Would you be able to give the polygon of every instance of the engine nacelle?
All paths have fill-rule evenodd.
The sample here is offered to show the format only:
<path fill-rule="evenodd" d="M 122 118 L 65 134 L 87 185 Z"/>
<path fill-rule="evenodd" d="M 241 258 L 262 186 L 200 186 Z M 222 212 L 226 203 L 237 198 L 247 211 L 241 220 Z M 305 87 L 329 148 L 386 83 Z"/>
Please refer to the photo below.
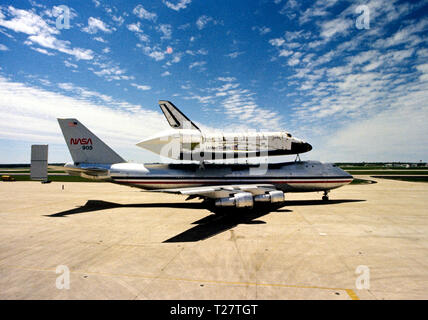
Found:
<path fill-rule="evenodd" d="M 229 197 L 231 198 L 222 198 L 215 200 L 215 206 L 222 207 L 230 207 L 235 206 L 235 198 L 233 197 Z"/>
<path fill-rule="evenodd" d="M 285 197 L 283 192 L 281 191 L 271 191 L 265 194 L 258 195 L 254 197 L 254 201 L 259 202 L 269 202 L 274 203 L 283 202 Z"/>
<path fill-rule="evenodd" d="M 271 198 L 271 203 L 273 203 L 284 202 L 285 198 L 284 192 L 282 191 L 270 191 L 269 194 Z"/>
<path fill-rule="evenodd" d="M 238 208 L 249 207 L 253 207 L 254 202 L 252 194 L 247 192 L 241 192 L 243 193 L 238 193 L 234 196 L 235 200 L 235 206 Z"/>
<path fill-rule="evenodd" d="M 225 207 L 236 206 L 236 208 L 244 208 L 253 207 L 254 202 L 252 194 L 247 192 L 236 193 L 233 197 L 227 198 L 222 198 L 218 199 L 215 201 L 215 205 L 221 207 Z"/>
<path fill-rule="evenodd" d="M 261 195 L 257 195 L 254 197 L 254 201 L 257 202 L 271 202 L 271 198 L 269 194 L 259 194 Z"/>

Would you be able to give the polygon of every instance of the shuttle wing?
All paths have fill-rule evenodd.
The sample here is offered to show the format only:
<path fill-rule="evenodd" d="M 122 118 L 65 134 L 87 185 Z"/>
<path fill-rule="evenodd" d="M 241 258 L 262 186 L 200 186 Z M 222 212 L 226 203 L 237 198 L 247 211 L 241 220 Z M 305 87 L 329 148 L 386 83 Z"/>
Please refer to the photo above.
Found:
<path fill-rule="evenodd" d="M 179 194 L 187 195 L 192 196 L 198 196 L 216 199 L 231 196 L 238 193 L 247 192 L 251 193 L 254 196 L 277 190 L 274 185 L 264 184 L 258 185 L 221 185 L 198 187 L 190 187 L 184 188 L 166 189 L 152 190 L 152 192 L 159 192 Z"/>

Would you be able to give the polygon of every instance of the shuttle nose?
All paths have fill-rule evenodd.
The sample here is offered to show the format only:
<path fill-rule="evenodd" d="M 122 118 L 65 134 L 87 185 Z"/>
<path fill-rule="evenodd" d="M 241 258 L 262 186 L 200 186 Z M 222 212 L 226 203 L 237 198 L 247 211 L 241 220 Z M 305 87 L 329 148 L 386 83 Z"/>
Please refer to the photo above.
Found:
<path fill-rule="evenodd" d="M 304 153 L 309 151 L 312 150 L 312 146 L 308 143 L 304 142 L 296 143 L 293 142 L 292 145 L 292 149 L 293 153 Z"/>
<path fill-rule="evenodd" d="M 304 142 L 306 143 L 303 143 L 303 148 L 306 150 L 303 152 L 307 152 L 312 150 L 312 146 L 308 143 Z"/>

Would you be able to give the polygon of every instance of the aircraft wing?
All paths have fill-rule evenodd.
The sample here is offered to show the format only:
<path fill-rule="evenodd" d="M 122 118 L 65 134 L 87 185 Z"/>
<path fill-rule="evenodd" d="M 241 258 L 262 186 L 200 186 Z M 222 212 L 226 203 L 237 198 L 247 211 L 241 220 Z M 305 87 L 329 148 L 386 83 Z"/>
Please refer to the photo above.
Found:
<path fill-rule="evenodd" d="M 255 185 L 220 185 L 197 187 L 177 188 L 167 189 L 151 190 L 151 192 L 159 192 L 179 194 L 187 195 L 192 196 L 198 196 L 217 199 L 218 198 L 228 197 L 237 193 L 248 192 L 254 195 L 265 194 L 266 192 L 273 191 L 277 190 L 274 185 L 265 184 Z"/>

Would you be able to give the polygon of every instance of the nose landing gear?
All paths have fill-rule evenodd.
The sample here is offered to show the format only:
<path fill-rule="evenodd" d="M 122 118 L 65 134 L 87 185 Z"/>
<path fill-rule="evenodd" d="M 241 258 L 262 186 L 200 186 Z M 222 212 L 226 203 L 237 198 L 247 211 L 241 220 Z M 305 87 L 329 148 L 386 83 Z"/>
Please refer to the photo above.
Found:
<path fill-rule="evenodd" d="M 326 190 L 325 189 L 324 194 L 322 198 L 322 200 L 326 202 L 327 201 L 329 200 L 328 193 L 330 192 Z"/>

